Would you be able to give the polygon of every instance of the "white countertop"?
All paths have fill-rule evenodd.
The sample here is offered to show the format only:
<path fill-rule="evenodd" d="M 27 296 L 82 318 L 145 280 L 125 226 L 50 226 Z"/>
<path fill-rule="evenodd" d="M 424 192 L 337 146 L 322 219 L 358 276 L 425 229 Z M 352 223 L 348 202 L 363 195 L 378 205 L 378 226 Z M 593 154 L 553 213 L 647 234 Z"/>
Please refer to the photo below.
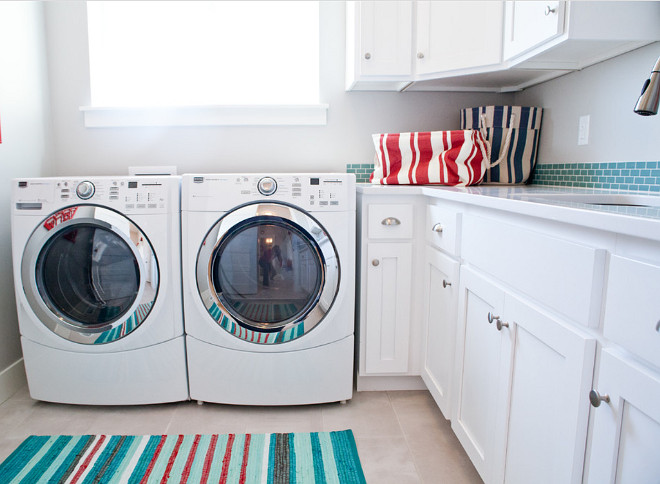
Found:
<path fill-rule="evenodd" d="M 603 190 L 562 187 L 534 186 L 488 186 L 456 187 L 413 185 L 385 185 L 357 184 L 357 192 L 372 195 L 421 195 L 502 210 L 571 224 L 660 241 L 660 195 L 644 193 L 627 192 L 623 193 Z M 597 205 L 564 200 L 544 199 L 543 196 L 562 196 L 562 194 L 579 195 L 629 195 L 643 197 L 654 197 L 650 200 L 659 200 L 651 207 L 611 205 Z"/>

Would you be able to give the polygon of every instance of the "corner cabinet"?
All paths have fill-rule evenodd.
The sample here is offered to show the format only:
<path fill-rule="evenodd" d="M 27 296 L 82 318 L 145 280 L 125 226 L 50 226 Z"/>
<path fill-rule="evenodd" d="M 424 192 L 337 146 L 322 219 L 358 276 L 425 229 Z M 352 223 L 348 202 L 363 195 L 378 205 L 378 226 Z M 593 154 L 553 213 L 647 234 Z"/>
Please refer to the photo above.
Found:
<path fill-rule="evenodd" d="M 558 1 L 417 1 L 360 1 L 346 1 L 346 60 L 346 90 L 429 91 L 455 90 L 505 92 L 519 90 L 636 49 L 660 39 L 660 2 Z"/>

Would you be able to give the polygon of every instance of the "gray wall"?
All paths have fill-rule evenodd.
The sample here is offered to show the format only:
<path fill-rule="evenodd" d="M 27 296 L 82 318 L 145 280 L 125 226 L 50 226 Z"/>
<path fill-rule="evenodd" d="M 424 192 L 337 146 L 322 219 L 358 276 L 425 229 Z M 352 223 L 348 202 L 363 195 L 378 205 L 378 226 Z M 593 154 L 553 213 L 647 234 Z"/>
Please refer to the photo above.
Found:
<path fill-rule="evenodd" d="M 644 81 L 650 74 L 651 70 L 660 54 L 660 41 L 650 45 L 579 71 L 528 89 L 515 95 L 515 104 L 540 106 L 544 108 L 542 131 L 539 148 L 539 163 L 569 163 L 631 161 L 660 161 L 660 115 L 646 117 L 635 114 L 633 110 Z M 590 115 L 590 137 L 588 145 L 578 146 L 578 118 L 583 115 Z"/>
<path fill-rule="evenodd" d="M 10 180 L 15 177 L 42 176 L 49 174 L 49 157 L 48 100 L 42 3 L 36 2 L 0 2 L 0 85 L 0 125 L 2 133 L 2 142 L 0 146 L 0 251 L 0 321 L 0 373 L 21 358 L 14 294 L 10 234 Z"/>
<path fill-rule="evenodd" d="M 459 128 L 459 109 L 489 103 L 511 103 L 512 94 L 344 92 L 345 15 L 343 2 L 323 2 L 321 30 L 321 102 L 329 104 L 328 125 L 319 127 L 180 127 L 162 129 L 142 128 L 84 128 L 79 107 L 90 103 L 85 2 L 49 2 L 46 6 L 46 14 L 55 146 L 55 169 L 58 174 L 124 174 L 131 165 L 177 165 L 179 173 L 190 172 L 249 171 L 345 171 L 346 163 L 370 163 L 374 152 L 370 135 L 379 132 L 455 129 Z M 264 83 L 268 81 L 269 72 L 263 72 Z"/>

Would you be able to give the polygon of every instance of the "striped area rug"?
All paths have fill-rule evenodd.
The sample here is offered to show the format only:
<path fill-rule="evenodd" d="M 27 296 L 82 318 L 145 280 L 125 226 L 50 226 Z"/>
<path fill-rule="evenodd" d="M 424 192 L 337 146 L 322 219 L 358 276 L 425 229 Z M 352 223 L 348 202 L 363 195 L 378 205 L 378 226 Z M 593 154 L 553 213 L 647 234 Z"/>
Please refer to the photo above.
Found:
<path fill-rule="evenodd" d="M 130 436 L 100 435 L 68 436 L 29 436 L 0 466 L 0 483 L 195 483 L 306 483 L 365 483 L 352 430 L 333 432 L 255 434 Z"/>

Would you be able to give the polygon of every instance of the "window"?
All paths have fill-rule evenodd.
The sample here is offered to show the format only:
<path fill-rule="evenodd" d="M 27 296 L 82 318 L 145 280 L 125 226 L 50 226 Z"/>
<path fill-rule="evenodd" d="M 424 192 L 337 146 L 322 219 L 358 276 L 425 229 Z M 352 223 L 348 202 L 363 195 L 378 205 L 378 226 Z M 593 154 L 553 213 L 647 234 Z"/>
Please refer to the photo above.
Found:
<path fill-rule="evenodd" d="M 285 111 L 291 115 L 292 109 L 322 109 L 324 121 L 327 107 L 319 104 L 319 2 L 302 1 L 94 1 L 87 3 L 90 59 L 91 107 L 84 108 L 86 119 L 104 112 L 116 117 L 118 108 L 144 117 L 151 113 L 164 124 L 198 124 L 186 122 L 185 117 L 199 118 L 193 112 L 204 112 L 202 124 L 214 124 L 209 113 L 240 114 L 241 122 L 228 124 L 249 124 L 250 113 Z M 176 118 L 178 111 L 180 121 L 164 119 L 163 114 Z"/>

